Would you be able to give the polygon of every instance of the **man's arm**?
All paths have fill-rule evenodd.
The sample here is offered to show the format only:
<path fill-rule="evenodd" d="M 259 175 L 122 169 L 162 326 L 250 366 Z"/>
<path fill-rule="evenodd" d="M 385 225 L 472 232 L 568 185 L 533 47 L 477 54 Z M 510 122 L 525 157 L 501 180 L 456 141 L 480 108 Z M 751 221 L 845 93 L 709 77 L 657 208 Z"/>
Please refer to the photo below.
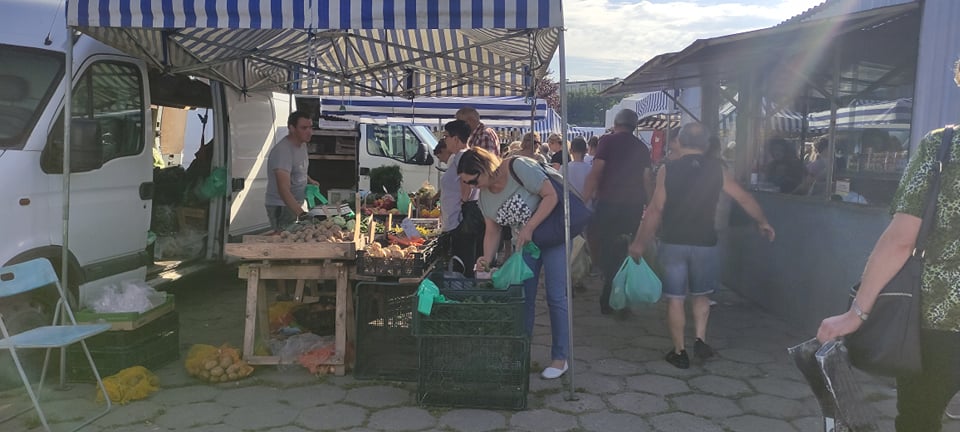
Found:
<path fill-rule="evenodd" d="M 643 169 L 643 184 L 645 193 L 645 197 L 649 199 L 653 196 L 655 187 L 654 186 L 654 179 L 652 174 L 652 170 L 649 166 Z"/>
<path fill-rule="evenodd" d="M 756 221 L 761 235 L 771 241 L 775 239 L 775 232 L 772 226 L 770 226 L 764 215 L 763 211 L 751 194 L 746 191 L 739 185 L 728 171 L 724 168 L 723 173 L 723 191 L 729 195 Z"/>
<path fill-rule="evenodd" d="M 662 220 L 662 214 L 666 198 L 666 191 L 664 185 L 666 167 L 662 167 L 658 172 L 656 180 L 656 187 L 654 188 L 653 195 L 645 211 L 641 222 L 634 239 L 628 250 L 628 254 L 638 262 L 643 255 L 646 247 L 652 240 Z"/>
<path fill-rule="evenodd" d="M 277 183 L 277 189 L 281 198 L 287 207 L 298 217 L 305 212 L 302 208 L 302 204 L 297 203 L 290 188 L 291 181 L 289 172 L 282 169 L 274 169 L 274 173 Z"/>
<path fill-rule="evenodd" d="M 605 167 L 605 160 L 595 158 L 592 165 L 591 169 L 586 178 L 583 193 L 583 197 L 586 202 L 592 201 L 595 197 L 596 192 Z"/>

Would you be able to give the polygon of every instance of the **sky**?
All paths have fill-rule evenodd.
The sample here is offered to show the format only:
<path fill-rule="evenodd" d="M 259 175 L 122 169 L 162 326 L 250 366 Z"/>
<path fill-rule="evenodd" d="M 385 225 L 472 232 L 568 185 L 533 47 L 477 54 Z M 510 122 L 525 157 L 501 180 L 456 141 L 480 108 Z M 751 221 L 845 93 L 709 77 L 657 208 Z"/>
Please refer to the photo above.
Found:
<path fill-rule="evenodd" d="M 646 61 L 657 55 L 681 50 L 698 39 L 715 37 L 770 27 L 820 4 L 824 0 L 694 0 L 680 1 L 658 0 L 564 0 L 563 4 L 566 29 L 566 73 L 569 81 L 577 81 L 626 77 Z M 559 78 L 559 56 L 555 56 L 550 68 L 555 78 Z"/>

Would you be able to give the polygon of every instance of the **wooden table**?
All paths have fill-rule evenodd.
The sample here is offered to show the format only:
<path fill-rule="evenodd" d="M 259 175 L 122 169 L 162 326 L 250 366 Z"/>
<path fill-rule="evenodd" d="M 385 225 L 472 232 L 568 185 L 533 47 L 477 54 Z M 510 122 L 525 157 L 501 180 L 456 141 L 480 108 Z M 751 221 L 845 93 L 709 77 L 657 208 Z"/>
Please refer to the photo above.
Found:
<path fill-rule="evenodd" d="M 238 257 L 246 261 L 239 267 L 239 277 L 247 280 L 247 291 L 243 346 L 243 357 L 250 365 L 272 365 L 281 363 L 279 356 L 256 356 L 254 350 L 257 338 L 265 342 L 269 339 L 269 321 L 265 285 L 265 280 L 336 280 L 335 353 L 326 365 L 333 366 L 335 375 L 344 375 L 346 370 L 346 348 L 350 341 L 349 337 L 354 328 L 353 297 L 349 281 L 350 269 L 356 256 L 355 243 L 273 243 L 270 238 L 261 236 L 245 236 L 242 243 L 226 244 L 225 254 Z"/>

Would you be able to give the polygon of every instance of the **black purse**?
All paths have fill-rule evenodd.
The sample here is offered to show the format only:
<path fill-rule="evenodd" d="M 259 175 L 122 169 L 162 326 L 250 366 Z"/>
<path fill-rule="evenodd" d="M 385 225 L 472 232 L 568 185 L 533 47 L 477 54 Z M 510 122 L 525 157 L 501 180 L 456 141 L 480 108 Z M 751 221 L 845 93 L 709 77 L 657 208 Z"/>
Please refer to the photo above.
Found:
<path fill-rule="evenodd" d="M 937 199 L 939 195 L 943 167 L 949 162 L 953 131 L 952 125 L 944 129 L 938 153 L 938 166 L 931 174 L 930 185 L 920 228 L 914 249 L 903 267 L 884 287 L 877 298 L 868 320 L 864 321 L 857 331 L 845 337 L 845 345 L 849 353 L 851 364 L 861 370 L 876 375 L 896 377 L 912 375 L 922 371 L 920 340 L 921 316 L 920 298 L 921 278 L 924 266 L 925 248 L 929 234 L 936 220 Z M 859 283 L 851 289 L 851 303 L 859 288 Z"/>

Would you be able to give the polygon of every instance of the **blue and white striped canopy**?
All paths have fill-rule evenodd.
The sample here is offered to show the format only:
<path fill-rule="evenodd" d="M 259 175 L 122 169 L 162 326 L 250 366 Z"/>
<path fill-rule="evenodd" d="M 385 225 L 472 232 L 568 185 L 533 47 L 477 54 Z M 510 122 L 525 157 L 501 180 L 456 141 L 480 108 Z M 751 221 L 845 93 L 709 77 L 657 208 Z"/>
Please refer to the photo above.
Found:
<path fill-rule="evenodd" d="M 453 120 L 457 111 L 462 108 L 468 106 L 476 108 L 484 124 L 497 120 L 509 120 L 530 123 L 531 119 L 543 119 L 547 111 L 546 101 L 537 99 L 534 112 L 529 101 L 522 97 L 482 98 L 457 98 L 453 97 L 435 98 L 417 98 L 410 100 L 399 98 L 373 97 L 322 97 L 320 107 L 322 113 L 346 118 L 357 117 L 365 118 L 386 117 L 399 117 L 411 119 L 437 119 L 445 121 Z"/>
<path fill-rule="evenodd" d="M 561 0 L 70 0 L 67 12 L 68 24 L 101 41 L 147 61 L 152 66 L 171 73 L 184 73 L 216 79 L 241 90 L 284 89 L 295 93 L 333 95 L 436 96 L 510 96 L 526 94 L 536 79 L 544 76 L 557 46 L 562 20 Z"/>
<path fill-rule="evenodd" d="M 861 128 L 867 126 L 887 125 L 893 127 L 904 127 L 909 128 L 912 116 L 913 101 L 911 97 L 896 100 L 870 104 L 857 104 L 837 110 L 836 127 L 840 129 Z M 831 115 L 830 111 L 824 111 L 809 114 L 809 125 L 812 130 L 825 130 L 829 128 Z"/>

